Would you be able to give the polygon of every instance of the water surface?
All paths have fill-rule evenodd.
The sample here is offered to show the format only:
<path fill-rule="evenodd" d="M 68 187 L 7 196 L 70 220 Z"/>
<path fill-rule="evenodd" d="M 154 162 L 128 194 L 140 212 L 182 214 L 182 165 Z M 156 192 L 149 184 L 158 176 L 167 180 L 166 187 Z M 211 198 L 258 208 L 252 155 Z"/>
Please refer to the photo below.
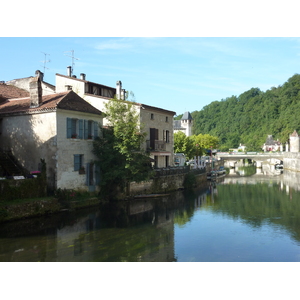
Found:
<path fill-rule="evenodd" d="M 286 173 L 276 176 L 228 176 L 197 191 L 177 192 L 165 198 L 149 199 L 103 203 L 98 207 L 76 212 L 67 212 L 50 216 L 46 218 L 38 218 L 0 224 L 0 261 L 36 261 L 65 262 L 69 261 L 119 262 L 127 261 L 132 262 L 293 262 L 300 261 L 300 192 L 298 191 L 299 181 L 297 173 Z"/>

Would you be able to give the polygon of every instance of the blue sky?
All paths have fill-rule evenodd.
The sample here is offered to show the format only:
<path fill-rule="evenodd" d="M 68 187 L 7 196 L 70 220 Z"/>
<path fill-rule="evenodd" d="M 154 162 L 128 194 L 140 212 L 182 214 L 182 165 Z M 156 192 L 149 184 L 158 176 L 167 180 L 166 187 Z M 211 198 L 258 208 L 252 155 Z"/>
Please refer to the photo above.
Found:
<path fill-rule="evenodd" d="M 134 93 L 136 101 L 142 103 L 174 111 L 178 114 L 199 110 L 213 101 L 219 101 L 233 95 L 237 96 L 253 87 L 258 87 L 263 91 L 282 84 L 295 74 L 300 72 L 300 38 L 293 38 L 299 34 L 298 13 L 294 1 L 286 0 L 284 5 L 278 5 L 273 1 L 266 0 L 262 1 L 254 0 L 249 4 L 236 0 L 206 2 L 187 0 L 184 3 L 164 0 L 154 0 L 148 5 L 131 0 L 104 2 L 97 9 L 93 1 L 85 0 L 84 6 L 72 3 L 53 0 L 50 5 L 41 3 L 35 0 L 18 3 L 17 10 L 14 2 L 5 2 L 2 6 L 0 42 L 0 82 L 34 75 L 37 69 L 43 71 L 44 61 L 51 60 L 46 64 L 45 81 L 55 84 L 55 73 L 66 74 L 66 68 L 72 63 L 70 50 L 74 50 L 75 61 L 74 74 L 86 73 L 86 80 L 114 87 L 117 81 L 122 80 L 123 88 Z M 37 4 L 41 8 L 38 15 L 33 9 Z"/>
<path fill-rule="evenodd" d="M 134 93 L 137 102 L 174 111 L 179 114 L 189 111 L 199 110 L 213 101 L 224 99 L 233 95 L 238 95 L 253 87 L 258 87 L 263 91 L 282 84 L 296 73 L 300 73 L 300 38 L 252 37 L 241 38 L 237 37 L 226 38 L 210 37 L 168 37 L 147 37 L 143 38 L 131 37 L 72 37 L 68 38 L 62 37 L 1 37 L 0 42 L 0 80 L 6 81 L 24 77 L 33 76 L 37 69 L 44 71 L 44 61 L 51 61 L 46 63 L 45 76 L 45 81 L 55 84 L 55 73 L 66 74 L 66 69 L 72 62 L 70 50 L 74 50 L 75 61 L 74 74 L 79 77 L 80 73 L 85 73 L 87 80 L 110 86 L 115 86 L 117 80 L 121 80 L 125 89 Z"/>

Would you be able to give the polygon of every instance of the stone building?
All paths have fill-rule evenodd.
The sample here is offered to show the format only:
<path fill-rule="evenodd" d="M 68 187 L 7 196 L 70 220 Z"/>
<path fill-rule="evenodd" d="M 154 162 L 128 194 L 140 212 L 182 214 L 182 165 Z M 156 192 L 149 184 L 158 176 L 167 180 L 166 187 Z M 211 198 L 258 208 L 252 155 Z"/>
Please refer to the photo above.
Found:
<path fill-rule="evenodd" d="M 181 132 L 185 133 L 186 136 L 190 136 L 192 135 L 193 119 L 190 113 L 191 112 L 185 112 L 182 117 L 181 120 L 174 120 L 174 133 L 181 131 Z"/>
<path fill-rule="evenodd" d="M 294 132 L 290 135 L 289 140 L 290 148 L 290 152 L 299 152 L 300 150 L 300 139 L 298 134 L 296 130 L 294 130 Z"/>
<path fill-rule="evenodd" d="M 0 85 L 0 95 L 2 92 L 2 99 L 0 103 L 0 150 L 5 151 L 10 151 L 23 167 L 29 171 L 35 171 L 39 170 L 40 159 L 45 159 L 47 166 L 47 181 L 49 189 L 78 189 L 92 191 L 97 189 L 98 173 L 93 162 L 95 158 L 92 153 L 93 145 L 93 140 L 99 133 L 99 125 L 102 125 L 102 116 L 100 111 L 85 101 L 73 91 L 68 91 L 42 96 L 42 82 L 39 76 L 31 78 L 29 85 L 29 92 L 22 90 L 17 87 L 4 84 Z"/>
<path fill-rule="evenodd" d="M 156 168 L 162 168 L 174 165 L 174 154 L 173 149 L 174 145 L 173 134 L 173 118 L 176 113 L 165 109 L 155 107 L 140 103 L 132 102 L 139 116 L 140 124 L 143 124 L 143 129 L 147 134 L 144 148 L 150 152 L 150 156 L 153 160 L 153 166 Z M 105 112 L 105 104 L 113 98 L 121 99 L 125 99 L 126 91 L 122 87 L 122 81 L 117 81 L 115 88 L 86 80 L 86 74 L 81 73 L 79 78 L 72 74 L 72 67 L 67 67 L 67 75 L 56 74 L 56 82 L 55 84 L 57 93 L 72 90 L 93 106 L 99 110 Z M 103 121 L 103 125 L 107 125 L 107 121 L 104 117 Z"/>
<path fill-rule="evenodd" d="M 30 91 L 29 88 L 31 80 L 35 77 L 31 76 L 29 77 L 23 78 L 6 81 L 5 84 L 9 86 L 15 86 L 19 88 L 29 92 Z M 36 76 L 34 76 L 39 78 L 41 83 L 42 93 L 43 95 L 47 95 L 55 93 L 55 86 L 51 84 L 44 81 L 44 73 L 40 72 L 42 71 L 37 70 L 35 73 Z"/>
<path fill-rule="evenodd" d="M 277 140 L 275 141 L 272 135 L 268 135 L 267 139 L 262 148 L 264 152 L 277 151 L 283 151 L 283 148 L 282 143 Z"/>

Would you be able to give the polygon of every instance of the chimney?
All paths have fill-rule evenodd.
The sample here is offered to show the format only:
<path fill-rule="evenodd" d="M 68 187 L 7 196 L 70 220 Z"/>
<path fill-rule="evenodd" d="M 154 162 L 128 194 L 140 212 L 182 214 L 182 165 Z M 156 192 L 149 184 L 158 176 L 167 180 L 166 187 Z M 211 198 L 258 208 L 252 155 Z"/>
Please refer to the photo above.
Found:
<path fill-rule="evenodd" d="M 116 84 L 116 98 L 120 100 L 121 98 L 122 83 L 121 81 L 117 81 Z"/>
<path fill-rule="evenodd" d="M 39 77 L 41 82 L 42 80 L 43 82 L 44 73 L 39 70 L 38 69 L 35 73 L 35 75 Z"/>
<path fill-rule="evenodd" d="M 124 100 L 125 100 L 126 96 L 126 91 L 127 90 L 123 89 L 121 91 L 121 99 Z"/>
<path fill-rule="evenodd" d="M 72 73 L 72 68 L 73 67 L 69 66 L 67 68 L 67 76 L 71 77 Z"/>
<path fill-rule="evenodd" d="M 31 103 L 30 107 L 38 107 L 42 102 L 42 90 L 41 81 L 39 76 L 33 77 L 29 84 L 30 93 L 30 97 Z"/>
<path fill-rule="evenodd" d="M 85 80 L 86 80 L 86 74 L 82 73 L 80 75 L 80 79 Z"/>

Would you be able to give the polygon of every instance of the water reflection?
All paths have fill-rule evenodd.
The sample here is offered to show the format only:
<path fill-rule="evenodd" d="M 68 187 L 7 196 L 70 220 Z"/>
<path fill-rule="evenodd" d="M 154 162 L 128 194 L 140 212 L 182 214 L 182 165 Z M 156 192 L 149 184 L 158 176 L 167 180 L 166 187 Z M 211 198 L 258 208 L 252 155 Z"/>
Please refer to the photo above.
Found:
<path fill-rule="evenodd" d="M 300 261 L 300 204 L 299 179 L 296 173 L 285 172 L 278 176 L 266 176 L 257 174 L 250 176 L 230 175 L 211 183 L 202 189 L 188 192 L 177 192 L 168 197 L 153 199 L 144 199 L 107 203 L 102 203 L 99 208 L 59 214 L 47 217 L 2 224 L 0 228 L 0 261 L 90 261 L 115 262 L 122 261 L 161 262 L 184 261 Z"/>

